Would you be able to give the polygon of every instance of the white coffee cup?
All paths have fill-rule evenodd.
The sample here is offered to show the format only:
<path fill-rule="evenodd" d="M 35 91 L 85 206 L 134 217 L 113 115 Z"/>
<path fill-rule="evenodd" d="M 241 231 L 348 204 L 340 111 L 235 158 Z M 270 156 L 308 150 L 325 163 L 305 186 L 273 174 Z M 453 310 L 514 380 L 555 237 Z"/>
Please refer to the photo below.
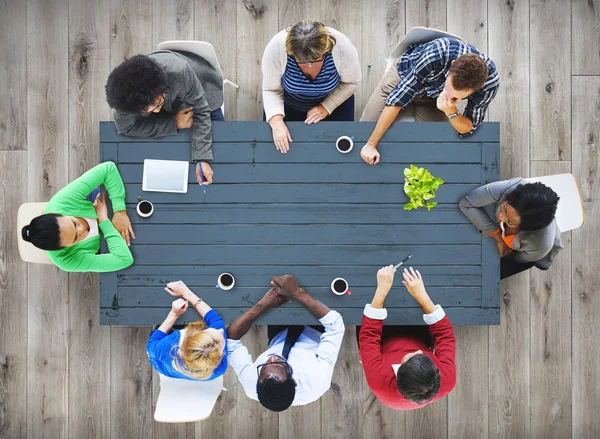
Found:
<path fill-rule="evenodd" d="M 331 289 L 334 294 L 339 295 L 351 294 L 351 293 L 348 282 L 343 278 L 339 277 L 335 279 L 334 279 L 331 284 Z"/>
<path fill-rule="evenodd" d="M 230 290 L 234 287 L 235 283 L 235 279 L 233 275 L 230 273 L 223 273 L 219 275 L 218 280 L 216 287 L 225 290 Z"/>
<path fill-rule="evenodd" d="M 153 205 L 150 201 L 141 199 L 141 197 L 138 197 L 138 201 L 139 201 L 136 208 L 137 213 L 142 217 L 148 217 L 152 215 L 154 209 Z M 148 212 L 148 204 L 150 209 Z"/>
<path fill-rule="evenodd" d="M 353 148 L 353 137 L 343 136 L 342 136 L 337 139 L 336 143 L 336 147 L 338 151 L 344 154 L 349 153 Z M 340 141 L 341 141 L 346 139 L 349 143 L 349 148 L 346 150 L 340 149 Z"/>

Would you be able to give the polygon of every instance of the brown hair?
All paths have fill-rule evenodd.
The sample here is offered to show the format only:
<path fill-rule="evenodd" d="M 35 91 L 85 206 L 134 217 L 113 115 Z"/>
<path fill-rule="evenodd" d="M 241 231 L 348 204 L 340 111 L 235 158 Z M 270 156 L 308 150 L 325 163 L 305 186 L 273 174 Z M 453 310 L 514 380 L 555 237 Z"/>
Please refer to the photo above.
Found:
<path fill-rule="evenodd" d="M 449 69 L 449 74 L 452 75 L 452 85 L 455 89 L 460 91 L 469 90 L 475 91 L 483 87 L 488 76 L 488 67 L 484 60 L 480 57 L 470 53 L 459 56 L 451 65 Z"/>
<path fill-rule="evenodd" d="M 185 336 L 180 346 L 173 346 L 178 350 L 174 355 L 172 352 L 173 360 L 173 367 L 183 374 L 195 379 L 208 379 L 219 365 L 223 357 L 224 353 L 220 351 L 220 346 L 222 339 L 214 335 L 214 333 L 206 331 L 207 327 L 204 319 L 187 324 Z"/>
<path fill-rule="evenodd" d="M 287 54 L 294 57 L 300 62 L 307 62 L 314 61 L 321 58 L 326 53 L 331 52 L 336 43 L 335 37 L 329 34 L 322 23 L 315 21 L 304 20 L 297 23 L 288 29 L 285 46 Z"/>

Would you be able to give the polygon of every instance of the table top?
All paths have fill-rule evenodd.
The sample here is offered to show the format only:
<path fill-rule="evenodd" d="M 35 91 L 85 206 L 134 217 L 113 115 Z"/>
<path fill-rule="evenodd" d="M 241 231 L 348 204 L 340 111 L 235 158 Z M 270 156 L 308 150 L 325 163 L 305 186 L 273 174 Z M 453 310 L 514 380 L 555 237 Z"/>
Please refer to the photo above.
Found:
<path fill-rule="evenodd" d="M 484 123 L 472 136 L 460 137 L 447 123 L 395 123 L 380 142 L 381 163 L 371 167 L 360 159 L 360 150 L 372 132 L 375 123 L 357 122 L 288 123 L 293 140 L 289 153 L 281 154 L 273 145 L 270 127 L 264 122 L 213 122 L 214 184 L 207 187 L 206 195 L 196 181 L 194 167 L 190 164 L 188 193 L 184 194 L 142 192 L 143 159 L 189 160 L 190 144 L 187 129 L 176 136 L 148 139 L 119 136 L 112 122 L 100 122 L 100 159 L 116 162 L 125 185 L 127 209 L 137 237 L 130 246 L 136 263 L 123 271 L 101 274 L 100 322 L 106 325 L 147 326 L 162 323 L 174 299 L 163 290 L 168 281 L 182 280 L 222 316 L 227 324 L 255 304 L 270 287 L 271 276 L 289 273 L 311 294 L 343 315 L 346 324 L 360 324 L 365 304 L 370 302 L 376 288 L 376 271 L 384 265 L 395 264 L 411 253 L 410 265 L 420 270 L 432 300 L 443 306 L 452 322 L 461 325 L 499 324 L 499 256 L 493 240 L 482 238 L 458 207 L 459 200 L 474 188 L 499 179 L 499 123 Z M 427 168 L 435 176 L 445 180 L 433 199 L 439 203 L 430 213 L 425 209 L 405 212 L 404 169 L 411 164 Z M 386 300 L 387 324 L 423 324 L 422 311 L 397 277 Z M 263 314 L 255 324 L 315 324 L 318 320 L 298 302 L 292 302 Z M 344 277 L 349 283 L 352 295 L 335 296 L 329 287 L 335 277 Z M 138 196 L 151 201 L 155 207 L 152 217 L 142 219 L 135 211 Z M 235 276 L 235 287 L 227 292 L 215 287 L 219 273 L 230 272 Z M 354 149 L 343 155 L 335 149 L 335 140 L 342 135 L 354 136 Z M 195 310 L 189 310 L 177 323 L 185 323 L 199 318 Z"/>

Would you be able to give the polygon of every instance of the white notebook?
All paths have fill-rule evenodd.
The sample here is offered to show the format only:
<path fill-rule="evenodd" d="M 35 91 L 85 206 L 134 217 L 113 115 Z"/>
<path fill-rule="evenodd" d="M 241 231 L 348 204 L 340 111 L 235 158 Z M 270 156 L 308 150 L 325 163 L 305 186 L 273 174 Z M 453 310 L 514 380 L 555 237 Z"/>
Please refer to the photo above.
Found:
<path fill-rule="evenodd" d="M 181 193 L 187 193 L 188 185 L 189 162 L 182 161 L 160 160 L 144 159 L 143 180 L 143 191 Z"/>

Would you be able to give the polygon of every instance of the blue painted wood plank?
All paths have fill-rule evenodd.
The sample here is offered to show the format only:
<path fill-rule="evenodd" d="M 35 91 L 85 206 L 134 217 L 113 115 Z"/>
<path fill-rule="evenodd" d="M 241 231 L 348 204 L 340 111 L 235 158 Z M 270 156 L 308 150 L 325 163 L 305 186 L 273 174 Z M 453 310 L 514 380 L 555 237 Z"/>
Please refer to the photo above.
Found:
<path fill-rule="evenodd" d="M 284 155 L 277 151 L 272 142 L 267 143 L 245 142 L 234 143 L 230 142 L 220 142 L 215 139 L 213 143 L 214 164 L 233 163 L 275 163 L 279 164 L 304 163 L 352 163 L 364 165 L 365 171 L 370 168 L 360 157 L 360 149 L 357 145 L 349 154 L 340 154 L 335 147 L 335 142 L 304 142 L 296 140 L 289 152 Z M 374 169 L 378 169 L 384 164 L 409 162 L 422 164 L 435 163 L 481 163 L 481 146 L 477 143 L 439 143 L 405 142 L 398 142 L 383 142 L 382 147 L 385 151 L 384 161 Z M 135 143 L 125 142 L 119 143 L 119 163 L 143 163 L 144 159 L 156 159 L 190 161 L 190 147 L 188 143 L 178 142 L 169 142 L 165 140 L 159 143 Z"/>
<path fill-rule="evenodd" d="M 449 123 L 423 122 L 420 123 L 396 123 L 389 128 L 383 138 L 384 142 L 388 140 L 396 141 L 400 139 L 405 142 L 451 142 L 462 143 L 485 142 L 499 142 L 499 122 L 484 122 L 472 136 L 460 137 Z M 353 136 L 355 142 L 364 144 L 370 136 L 376 123 L 366 122 L 329 122 L 307 125 L 302 122 L 288 122 L 287 125 L 293 139 L 301 139 L 305 142 L 315 141 L 322 142 L 334 141 L 341 135 Z M 229 122 L 227 123 L 217 123 L 212 126 L 213 138 L 223 142 L 272 142 L 272 130 L 267 122 Z M 100 129 L 100 138 L 102 142 L 120 142 L 143 143 L 168 142 L 178 141 L 189 142 L 189 130 L 179 130 L 178 135 L 159 138 L 132 138 L 117 134 L 113 122 L 101 122 Z"/>
<path fill-rule="evenodd" d="M 172 281 L 182 280 L 191 288 L 214 287 L 220 274 L 227 271 L 234 275 L 236 283 L 236 288 L 257 287 L 263 287 L 270 284 L 272 276 L 287 273 L 293 274 L 301 285 L 306 288 L 324 285 L 330 285 L 336 273 L 340 272 L 340 267 L 331 265 L 313 266 L 235 266 L 169 266 L 141 265 L 137 263 L 117 273 L 118 287 L 131 286 L 152 286 L 159 285 L 163 286 Z M 414 267 L 420 271 L 424 279 L 426 287 L 439 286 L 481 286 L 481 265 L 467 266 L 446 265 L 438 266 L 418 265 Z M 364 265 L 350 268 L 343 268 L 341 274 L 349 283 L 353 287 L 370 287 L 374 291 L 376 287 L 376 274 L 381 266 Z M 400 261 L 389 261 L 394 264 Z"/>
<path fill-rule="evenodd" d="M 431 265 L 475 265 L 481 263 L 480 245 L 465 244 L 460 246 L 448 245 L 372 245 L 368 244 L 346 245 L 224 245 L 170 245 L 140 244 L 136 242 L 130 246 L 136 263 L 146 265 L 229 265 L 233 268 L 238 265 L 332 265 L 361 266 L 368 262 L 375 265 L 387 265 L 396 260 L 400 260 L 410 253 L 414 255 L 410 262 L 414 265 L 426 264 Z"/>
<path fill-rule="evenodd" d="M 488 237 L 482 237 L 481 256 L 482 254 L 482 306 L 489 308 L 498 308 L 500 301 L 500 257 L 494 240 Z M 499 149 L 496 144 L 484 143 L 482 146 L 482 185 L 499 180 L 500 176 L 500 164 Z"/>
<path fill-rule="evenodd" d="M 100 308 L 100 323 L 105 325 L 138 326 L 149 326 L 162 323 L 167 315 L 170 308 L 121 308 L 117 310 L 106 308 Z M 453 325 L 499 325 L 499 308 L 455 307 L 444 307 L 445 311 Z M 255 323 L 259 325 L 264 324 L 300 324 L 309 325 L 318 324 L 318 320 L 305 308 L 274 308 L 259 316 Z M 412 307 L 410 308 L 388 308 L 388 316 L 384 324 L 391 325 L 424 325 L 422 308 Z M 345 325 L 356 325 L 362 322 L 364 304 L 360 307 L 335 308 L 343 316 Z M 225 323 L 228 324 L 245 312 L 247 308 L 223 308 L 218 310 Z M 190 310 L 178 319 L 177 324 L 185 324 L 199 319 L 198 313 Z"/>
<path fill-rule="evenodd" d="M 381 225 L 394 224 L 472 224 L 462 213 L 456 204 L 440 204 L 429 213 L 425 208 L 409 212 L 404 211 L 403 204 L 379 204 L 375 206 L 371 204 L 337 205 L 317 204 L 240 204 L 233 205 L 197 204 L 173 205 L 155 204 L 155 211 L 151 217 L 143 218 L 136 214 L 135 204 L 129 204 L 127 212 L 134 227 L 138 224 L 173 224 L 173 215 L 177 215 L 177 224 L 377 224 Z M 152 199 L 152 194 L 146 192 L 143 196 Z"/>
<path fill-rule="evenodd" d="M 355 184 L 358 180 L 360 184 L 373 183 L 404 183 L 405 179 L 403 172 L 405 168 L 409 168 L 411 162 L 398 164 L 382 163 L 374 169 L 365 164 L 349 163 L 335 165 L 329 164 L 312 164 L 304 166 L 297 164 L 282 163 L 278 164 L 213 164 L 214 175 L 216 184 L 255 183 L 283 183 L 287 184 L 307 182 L 307 173 L 310 173 L 310 183 L 350 183 Z M 435 176 L 441 178 L 447 183 L 480 183 L 481 164 L 430 164 L 426 167 Z M 124 181 L 129 184 L 136 183 L 141 184 L 143 177 L 143 164 L 120 164 L 118 167 Z M 190 164 L 188 183 L 197 184 L 194 164 Z"/>
<path fill-rule="evenodd" d="M 282 184 L 214 184 L 209 186 L 205 195 L 198 184 L 189 185 L 187 194 L 178 194 L 151 192 L 143 193 L 141 184 L 125 184 L 127 203 L 137 203 L 137 197 L 142 196 L 155 203 L 176 204 L 199 203 L 236 204 L 271 203 L 316 203 L 339 204 L 367 203 L 378 204 L 384 202 L 388 204 L 393 203 L 406 203 L 408 199 L 403 191 L 403 182 L 396 184 L 312 184 L 308 183 Z M 441 203 L 457 203 L 463 196 L 479 186 L 479 184 L 444 184 L 437 191 L 434 201 Z"/>

